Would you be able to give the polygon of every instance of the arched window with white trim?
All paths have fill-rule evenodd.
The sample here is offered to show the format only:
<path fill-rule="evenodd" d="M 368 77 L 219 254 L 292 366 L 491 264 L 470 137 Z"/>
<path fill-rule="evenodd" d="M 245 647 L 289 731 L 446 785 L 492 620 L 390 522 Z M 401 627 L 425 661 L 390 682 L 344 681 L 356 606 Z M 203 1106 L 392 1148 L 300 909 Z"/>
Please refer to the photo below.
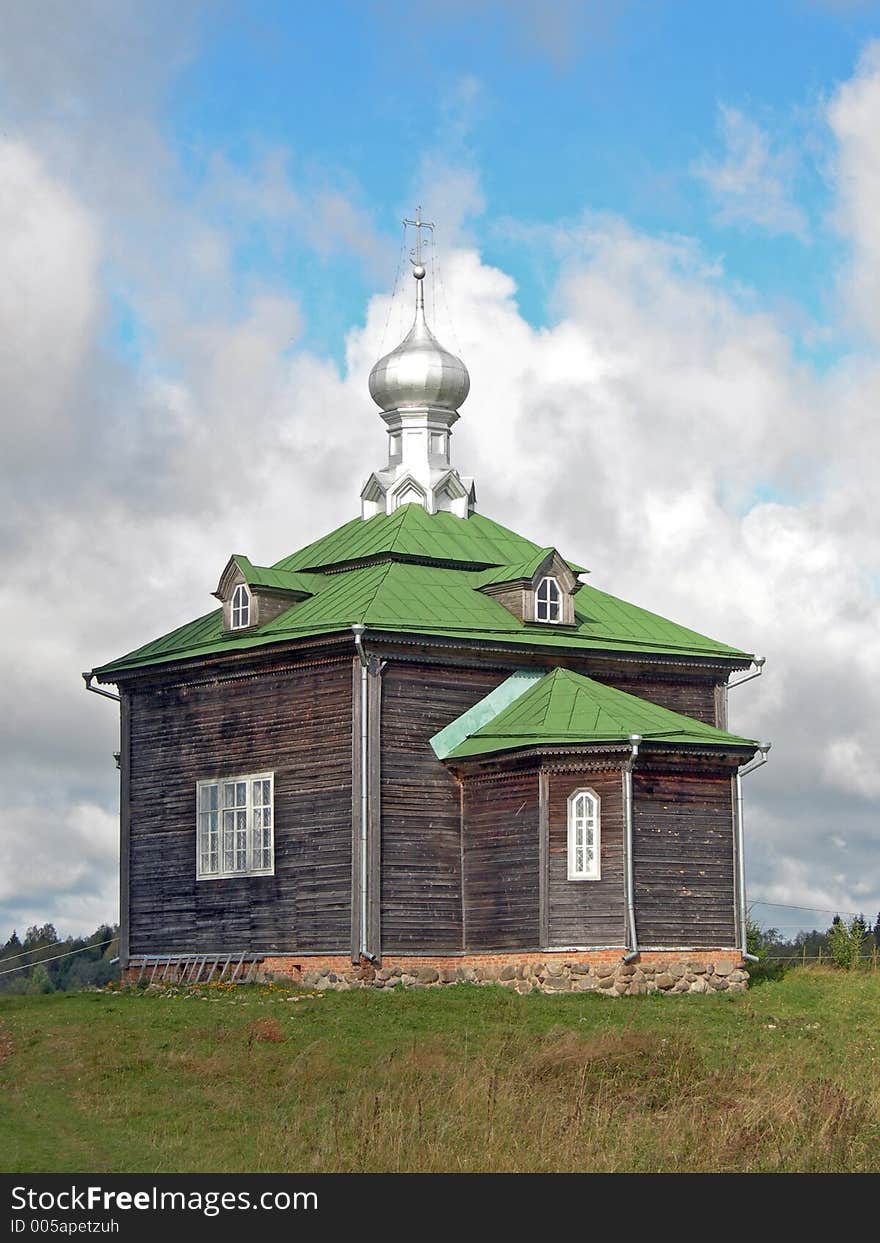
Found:
<path fill-rule="evenodd" d="M 540 622 L 559 623 L 562 619 L 562 593 L 556 578 L 548 576 L 543 578 L 538 585 L 536 593 L 536 620 Z"/>
<path fill-rule="evenodd" d="M 250 595 L 245 584 L 241 583 L 236 586 L 231 599 L 231 630 L 245 628 L 250 625 Z"/>
<path fill-rule="evenodd" d="M 573 791 L 568 800 L 568 880 L 598 880 L 600 876 L 600 800 L 597 794 L 589 788 Z"/>

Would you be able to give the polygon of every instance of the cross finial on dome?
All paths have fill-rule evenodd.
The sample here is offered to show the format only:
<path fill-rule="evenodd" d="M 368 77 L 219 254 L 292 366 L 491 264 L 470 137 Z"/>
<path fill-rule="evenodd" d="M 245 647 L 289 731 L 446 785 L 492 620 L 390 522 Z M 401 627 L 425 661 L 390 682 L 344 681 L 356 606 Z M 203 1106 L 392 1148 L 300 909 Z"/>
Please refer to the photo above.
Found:
<path fill-rule="evenodd" d="M 415 227 L 416 231 L 416 243 L 411 260 L 413 264 L 413 275 L 419 281 L 423 280 L 425 275 L 425 269 L 423 264 L 421 248 L 422 244 L 421 231 L 424 227 L 433 231 L 435 226 L 433 222 L 426 222 L 421 220 L 421 204 L 416 209 L 414 221 L 404 217 L 403 226 Z"/>

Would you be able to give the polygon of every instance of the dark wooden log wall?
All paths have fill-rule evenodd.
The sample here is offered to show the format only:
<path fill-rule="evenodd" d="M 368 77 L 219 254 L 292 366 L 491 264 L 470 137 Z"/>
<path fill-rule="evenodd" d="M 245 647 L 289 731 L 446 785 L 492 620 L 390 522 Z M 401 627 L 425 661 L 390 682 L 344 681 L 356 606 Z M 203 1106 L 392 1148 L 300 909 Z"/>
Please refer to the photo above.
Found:
<path fill-rule="evenodd" d="M 509 774 L 500 780 L 465 779 L 463 783 L 463 839 L 465 931 L 465 947 L 474 952 L 486 949 L 536 949 L 540 943 L 539 916 L 539 779 L 536 771 Z"/>
<path fill-rule="evenodd" d="M 131 692 L 130 851 L 130 953 L 214 952 L 349 952 L 351 936 L 352 732 L 351 658 L 286 671 L 267 668 L 257 677 L 213 682 L 207 685 L 142 687 Z M 275 876 L 195 881 L 195 784 L 199 780 L 267 770 L 275 773 Z"/>
<path fill-rule="evenodd" d="M 725 674 L 717 669 L 686 669 L 665 668 L 648 658 L 614 661 L 602 655 L 568 653 L 561 651 L 537 648 L 533 651 L 507 652 L 498 658 L 498 668 L 510 672 L 517 668 L 546 668 L 548 672 L 558 666 L 568 669 L 707 723 L 726 728 L 723 718 Z M 465 662 L 474 660 L 475 653 L 463 647 L 459 649 L 447 649 L 445 658 Z"/>
<path fill-rule="evenodd" d="M 633 775 L 634 823 L 634 872 L 637 931 L 641 945 L 728 947 L 735 945 L 735 892 L 731 787 L 729 770 L 716 776 L 681 773 L 639 773 L 637 769 Z"/>
<path fill-rule="evenodd" d="M 430 748 L 429 739 L 501 683 L 507 675 L 503 672 L 417 663 L 406 664 L 390 658 L 383 675 L 382 697 L 381 844 L 381 935 L 383 953 L 414 951 L 445 952 L 462 949 L 461 885 L 461 809 L 459 784 Z"/>
<path fill-rule="evenodd" d="M 549 773 L 547 782 L 549 846 L 548 863 L 548 889 L 549 945 L 554 946 L 621 946 L 625 943 L 624 850 L 624 824 L 622 774 L 619 768 L 608 772 L 581 772 Z M 591 788 L 600 798 L 600 880 L 568 880 L 567 840 L 568 798 L 577 789 Z"/>
<path fill-rule="evenodd" d="M 711 681 L 676 681 L 638 676 L 632 678 L 597 673 L 593 675 L 599 680 L 620 690 L 711 725 L 718 725 L 715 682 Z"/>

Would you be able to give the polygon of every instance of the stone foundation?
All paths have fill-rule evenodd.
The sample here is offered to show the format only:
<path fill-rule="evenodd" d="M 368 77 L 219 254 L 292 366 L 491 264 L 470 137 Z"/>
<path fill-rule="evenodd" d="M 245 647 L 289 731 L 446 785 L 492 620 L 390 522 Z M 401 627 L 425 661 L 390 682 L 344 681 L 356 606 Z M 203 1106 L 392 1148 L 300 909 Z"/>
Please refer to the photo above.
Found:
<path fill-rule="evenodd" d="M 252 975 L 263 982 L 284 981 L 321 991 L 357 988 L 436 987 L 465 982 L 481 985 L 498 984 L 524 994 L 534 991 L 557 994 L 594 992 L 613 997 L 654 993 L 702 993 L 746 991 L 749 976 L 738 951 L 725 949 L 705 951 L 644 951 L 634 963 L 624 964 L 620 951 L 518 953 L 448 956 L 385 956 L 380 966 L 364 962 L 357 967 L 346 955 L 310 956 L 265 956 Z M 125 974 L 126 982 L 136 983 L 141 968 L 131 967 Z M 209 983 L 207 974 L 200 982 Z M 175 975 L 169 971 L 169 983 Z"/>

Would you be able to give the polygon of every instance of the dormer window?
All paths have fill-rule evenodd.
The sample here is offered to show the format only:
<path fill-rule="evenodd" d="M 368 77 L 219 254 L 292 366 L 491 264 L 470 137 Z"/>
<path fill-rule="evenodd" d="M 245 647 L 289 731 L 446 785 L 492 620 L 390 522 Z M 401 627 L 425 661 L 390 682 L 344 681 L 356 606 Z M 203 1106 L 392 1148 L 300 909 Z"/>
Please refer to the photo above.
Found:
<path fill-rule="evenodd" d="M 544 577 L 538 585 L 536 593 L 536 620 L 540 622 L 559 623 L 562 619 L 562 593 L 557 580 L 553 577 Z"/>
<path fill-rule="evenodd" d="M 231 599 L 231 630 L 239 629 L 248 627 L 250 623 L 250 595 L 245 584 L 241 583 L 236 586 Z"/>

